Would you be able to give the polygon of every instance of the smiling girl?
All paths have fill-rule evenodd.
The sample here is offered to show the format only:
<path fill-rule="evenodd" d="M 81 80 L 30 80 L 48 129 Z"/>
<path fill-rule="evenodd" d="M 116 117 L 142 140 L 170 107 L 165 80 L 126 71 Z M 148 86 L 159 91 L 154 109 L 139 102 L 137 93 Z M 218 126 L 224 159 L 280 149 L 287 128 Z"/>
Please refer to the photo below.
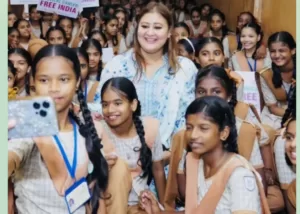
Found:
<path fill-rule="evenodd" d="M 186 175 L 187 179 L 186 184 L 186 202 L 185 211 L 177 212 L 172 211 L 166 212 L 160 211 L 152 194 L 146 191 L 141 194 L 141 206 L 145 209 L 148 214 L 153 214 L 164 213 L 169 214 L 184 213 L 188 214 L 201 213 L 215 214 L 234 213 L 240 214 L 245 213 L 270 213 L 268 207 L 261 182 L 258 174 L 248 162 L 241 156 L 237 154 L 237 132 L 235 124 L 235 117 L 228 103 L 224 99 L 213 96 L 209 96 L 197 99 L 190 104 L 186 112 L 186 138 L 190 149 L 187 155 L 186 166 Z"/>
<path fill-rule="evenodd" d="M 21 214 L 30 212 L 35 213 L 69 213 L 65 198 L 66 190 L 73 186 L 75 180 L 86 179 L 90 189 L 91 197 L 86 204 L 81 204 L 88 207 L 80 206 L 75 214 L 98 213 L 105 214 L 105 205 L 102 199 L 108 183 L 108 169 L 107 164 L 101 152 L 102 145 L 97 133 L 89 111 L 83 98 L 82 90 L 77 90 L 80 82 L 80 65 L 76 54 L 70 49 L 63 45 L 56 45 L 42 48 L 35 57 L 32 66 L 32 73 L 34 80 L 37 96 L 49 96 L 54 100 L 56 109 L 59 128 L 59 134 L 56 136 L 49 136 L 26 139 L 11 140 L 8 144 L 8 176 L 14 178 L 14 192 L 17 198 L 16 203 L 17 212 Z M 70 108 L 71 103 L 76 91 L 77 91 L 84 122 L 77 118 Z M 68 170 L 62 154 L 65 154 L 67 160 L 73 159 L 77 160 L 77 165 L 69 167 L 77 170 Z M 87 166 L 92 165 L 92 168 Z"/>
<path fill-rule="evenodd" d="M 26 51 L 28 48 L 28 47 L 30 39 L 32 39 L 37 38 L 32 34 L 30 24 L 27 20 L 23 19 L 20 19 L 15 22 L 13 27 L 17 29 L 20 33 L 20 44 Z"/>

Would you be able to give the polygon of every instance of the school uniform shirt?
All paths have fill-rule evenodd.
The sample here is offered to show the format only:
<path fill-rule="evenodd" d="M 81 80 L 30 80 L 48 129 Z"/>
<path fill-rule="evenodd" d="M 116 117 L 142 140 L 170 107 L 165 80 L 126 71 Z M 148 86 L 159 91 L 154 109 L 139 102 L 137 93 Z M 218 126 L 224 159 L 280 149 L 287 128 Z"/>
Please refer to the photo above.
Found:
<path fill-rule="evenodd" d="M 258 214 L 262 214 L 261 207 L 260 198 L 258 186 L 257 187 L 255 176 L 250 170 L 243 167 L 239 167 L 234 170 L 229 179 L 223 194 L 215 210 L 215 214 L 230 214 L 236 211 L 246 211 L 253 212 Z M 209 189 L 212 184 L 212 180 L 214 176 L 217 176 L 217 174 L 205 180 L 204 171 L 204 163 L 202 158 L 199 162 L 198 175 L 198 204 L 199 204 Z"/>
<path fill-rule="evenodd" d="M 277 138 L 274 145 L 275 161 L 278 174 L 279 181 L 282 189 L 286 190 L 291 182 L 295 179 L 296 179 L 296 174 L 287 163 L 285 157 L 285 141 L 282 136 L 283 135 L 281 135 L 277 137 Z"/>
<path fill-rule="evenodd" d="M 141 147 L 140 139 L 138 135 L 132 138 L 128 138 L 124 139 L 118 137 L 112 133 L 108 125 L 103 121 L 102 122 L 103 126 L 110 138 L 116 149 L 116 153 L 117 153 L 119 158 L 123 159 L 128 165 L 129 169 L 135 169 L 137 166 L 138 160 L 140 156 L 140 152 L 134 150 Z M 139 198 L 140 192 L 144 190 L 149 188 L 147 184 L 147 178 L 140 178 L 140 176 L 136 176 L 133 180 L 132 188 L 129 194 L 128 201 L 128 205 L 137 205 L 139 202 Z M 163 160 L 163 151 L 161 142 L 159 134 L 158 134 L 152 148 L 152 161 L 155 162 Z M 141 118 L 141 119 L 143 123 L 143 119 Z"/>
<path fill-rule="evenodd" d="M 228 65 L 231 70 L 236 71 L 242 71 L 236 56 L 235 54 L 233 55 L 232 55 L 229 61 Z M 267 49 L 267 54 L 265 58 L 264 59 L 263 67 L 266 68 L 270 68 L 272 63 L 270 56 L 270 54 L 268 50 Z M 255 64 L 255 59 L 254 59 L 251 57 L 247 57 L 248 62 L 249 62 L 252 67 L 253 69 Z"/>
<path fill-rule="evenodd" d="M 287 102 L 278 102 L 275 96 L 272 92 L 270 88 L 268 86 L 266 82 L 263 78 L 264 77 L 260 77 L 261 87 L 264 100 L 265 104 L 268 105 L 275 104 L 279 107 L 283 108 L 287 108 Z M 280 116 L 275 115 L 270 112 L 267 106 L 264 106 L 263 111 L 262 109 L 261 117 L 262 123 L 268 125 L 274 129 L 278 129 L 281 128 L 281 123 L 282 117 Z M 281 87 L 288 93 L 290 89 L 291 85 L 291 83 L 287 83 L 283 81 L 282 80 L 282 85 Z"/>
<path fill-rule="evenodd" d="M 40 38 L 41 34 L 41 30 L 40 27 L 36 28 L 32 26 L 31 25 L 31 29 L 32 33 L 36 36 L 34 37 Z"/>
<path fill-rule="evenodd" d="M 64 196 L 60 196 L 54 186 L 46 166 L 36 145 L 32 139 L 20 139 L 16 140 L 10 140 L 8 143 L 8 151 L 11 151 L 18 155 L 21 161 L 20 167 L 16 172 L 17 176 L 13 176 L 14 184 L 14 193 L 17 197 L 15 202 L 18 214 L 26 214 L 30 213 L 47 214 L 51 213 L 60 214 L 64 214 L 69 213 Z M 73 131 L 69 132 L 59 132 L 59 138 L 69 160 L 73 160 L 74 145 L 73 142 L 74 138 Z M 81 166 L 85 164 L 88 159 L 85 144 L 85 139 L 80 135 L 77 129 L 78 137 L 77 169 Z M 78 214 L 86 214 L 85 206 L 83 206 L 74 213 Z M 56 145 L 54 138 L 52 142 Z M 59 152 L 58 145 L 57 148 Z"/>
<path fill-rule="evenodd" d="M 204 34 L 207 30 L 208 25 L 206 21 L 200 21 L 200 24 L 198 28 L 195 28 L 191 20 L 187 20 L 186 23 L 189 27 L 192 32 L 191 33 L 193 37 L 198 37 Z"/>
<path fill-rule="evenodd" d="M 136 62 L 134 57 L 133 48 L 121 55 L 118 55 L 108 62 L 102 72 L 99 86 L 95 95 L 94 102 L 93 104 L 89 104 L 89 108 L 93 111 L 97 111 L 102 113 L 100 92 L 103 85 L 107 80 L 113 77 L 125 77 L 132 81 L 136 88 L 139 100 L 141 103 L 141 116 L 150 116 L 160 121 L 160 130 L 161 142 L 169 149 L 172 135 L 182 128 L 185 123 L 184 115 L 188 106 L 195 98 L 195 80 L 197 69 L 192 61 L 183 57 L 178 57 L 179 68 L 176 73 L 169 68 L 168 58 L 166 54 L 163 57 L 164 64 L 156 71 L 152 78 L 148 78 L 143 71 L 140 77 L 138 75 Z"/>

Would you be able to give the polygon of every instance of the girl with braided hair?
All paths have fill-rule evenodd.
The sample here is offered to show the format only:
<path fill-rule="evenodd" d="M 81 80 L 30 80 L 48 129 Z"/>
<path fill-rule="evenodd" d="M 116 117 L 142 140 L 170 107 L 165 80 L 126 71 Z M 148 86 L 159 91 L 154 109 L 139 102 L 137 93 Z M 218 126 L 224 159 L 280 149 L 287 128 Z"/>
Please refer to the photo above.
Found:
<path fill-rule="evenodd" d="M 102 108 L 104 120 L 100 122 L 102 125 L 102 133 L 101 137 L 103 142 L 105 154 L 114 154 L 118 157 L 117 162 L 122 162 L 123 170 L 119 168 L 119 173 L 114 175 L 109 174 L 114 181 L 110 183 L 108 190 L 111 194 L 113 203 L 111 207 L 108 207 L 108 212 L 121 214 L 132 213 L 139 211 L 138 198 L 141 191 L 147 189 L 152 177 L 154 178 L 159 198 L 162 202 L 165 188 L 165 176 L 163 162 L 163 152 L 159 132 L 159 121 L 150 117 L 141 117 L 141 106 L 137 96 L 136 90 L 133 84 L 129 79 L 122 77 L 108 79 L 104 84 L 101 91 Z M 111 170 L 119 166 L 111 165 Z M 114 195 L 115 190 L 117 190 L 117 194 Z"/>
<path fill-rule="evenodd" d="M 77 214 L 87 214 L 106 213 L 106 207 L 103 199 L 108 183 L 108 168 L 107 163 L 101 152 L 102 146 L 98 134 L 84 98 L 82 91 L 79 87 L 80 81 L 80 64 L 77 56 L 75 52 L 64 45 L 51 45 L 43 48 L 37 53 L 32 64 L 32 73 L 37 96 L 50 96 L 54 101 L 57 114 L 59 129 L 59 133 L 54 136 L 37 137 L 32 139 L 23 139 L 11 140 L 8 144 L 8 174 L 9 178 L 13 178 L 14 184 L 14 192 L 16 196 L 16 208 L 18 213 L 28 213 L 28 210 L 33 213 L 69 213 L 69 207 L 66 203 L 66 190 L 73 187 L 80 181 L 86 181 L 89 187 L 90 197 L 74 212 Z M 76 116 L 70 108 L 76 90 L 82 113 L 83 121 Z M 73 160 L 73 164 L 67 163 Z"/>

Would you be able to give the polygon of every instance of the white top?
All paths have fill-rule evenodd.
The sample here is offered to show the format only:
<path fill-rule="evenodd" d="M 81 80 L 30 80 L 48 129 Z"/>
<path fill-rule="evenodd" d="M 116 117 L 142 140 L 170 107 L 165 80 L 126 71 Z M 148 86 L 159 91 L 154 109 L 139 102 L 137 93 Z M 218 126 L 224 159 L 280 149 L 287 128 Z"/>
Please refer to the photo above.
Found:
<path fill-rule="evenodd" d="M 247 169 L 242 167 L 237 167 L 233 172 L 229 179 L 224 192 L 215 210 L 215 214 L 231 214 L 236 211 L 250 211 L 254 212 L 258 214 L 262 213 L 259 192 L 256 182 L 255 175 L 251 171 Z M 199 162 L 198 177 L 198 204 L 199 204 L 207 192 L 209 188 L 212 184 L 212 180 L 214 176 L 205 180 L 204 173 L 204 163 L 201 158 Z"/>
<path fill-rule="evenodd" d="M 16 204 L 18 214 L 25 214 L 32 213 L 47 214 L 51 213 L 60 214 L 64 214 L 68 213 L 67 205 L 64 197 L 59 195 L 51 179 L 47 168 L 36 145 L 35 144 L 32 139 L 20 139 L 16 140 L 10 140 L 8 144 L 8 151 L 11 151 L 17 154 L 21 161 L 20 167 L 16 172 L 17 176 L 13 176 L 14 184 L 14 193 L 17 198 L 15 202 Z M 69 160 L 73 161 L 74 144 L 73 143 L 73 131 L 69 132 L 59 132 L 59 138 L 60 140 Z M 78 132 L 78 145 L 77 170 L 82 165 L 83 165 L 88 158 L 86 153 L 85 140 Z M 86 214 L 85 206 L 82 206 L 79 210 L 74 213 L 78 214 Z M 54 139 L 53 142 L 56 146 Z M 58 146 L 57 148 L 59 152 Z"/>

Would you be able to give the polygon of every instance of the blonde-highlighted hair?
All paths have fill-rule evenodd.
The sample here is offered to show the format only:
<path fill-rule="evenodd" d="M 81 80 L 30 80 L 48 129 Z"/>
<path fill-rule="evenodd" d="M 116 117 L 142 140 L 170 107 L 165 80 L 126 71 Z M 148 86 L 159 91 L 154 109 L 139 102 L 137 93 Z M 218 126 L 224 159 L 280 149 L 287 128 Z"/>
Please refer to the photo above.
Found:
<path fill-rule="evenodd" d="M 137 73 L 143 72 L 142 71 L 145 64 L 145 60 L 141 52 L 141 47 L 138 41 L 138 33 L 139 25 L 140 21 L 145 14 L 150 13 L 158 13 L 167 21 L 170 33 L 173 28 L 174 25 L 172 15 L 168 8 L 163 4 L 161 3 L 154 2 L 150 2 L 142 11 L 138 20 L 137 27 L 135 32 L 134 41 L 134 50 L 136 62 L 138 67 L 137 69 Z M 175 45 L 176 47 L 176 42 L 172 36 L 169 37 L 167 41 L 163 48 L 163 54 L 167 54 L 168 58 L 169 70 L 171 69 L 174 74 L 179 69 L 179 64 L 177 60 L 177 55 Z"/>

